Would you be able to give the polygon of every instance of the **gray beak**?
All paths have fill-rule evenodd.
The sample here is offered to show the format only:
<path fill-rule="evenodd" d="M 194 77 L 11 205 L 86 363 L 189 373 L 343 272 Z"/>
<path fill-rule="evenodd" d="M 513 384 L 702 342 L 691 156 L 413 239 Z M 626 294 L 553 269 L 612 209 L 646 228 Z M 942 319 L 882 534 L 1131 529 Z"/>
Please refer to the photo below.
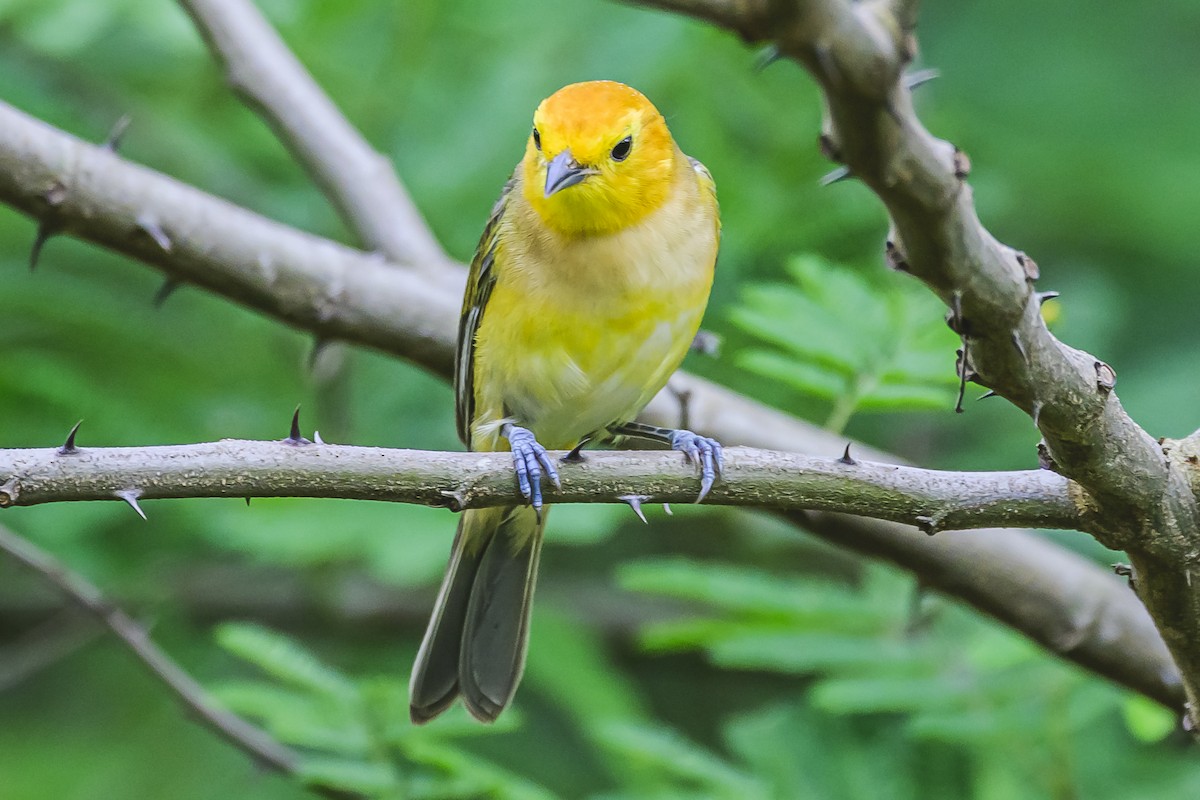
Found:
<path fill-rule="evenodd" d="M 564 150 L 554 157 L 548 165 L 545 189 L 545 197 L 549 197 L 565 188 L 581 183 L 588 175 L 594 174 L 595 170 L 586 168 L 576 162 L 568 148 Z"/>

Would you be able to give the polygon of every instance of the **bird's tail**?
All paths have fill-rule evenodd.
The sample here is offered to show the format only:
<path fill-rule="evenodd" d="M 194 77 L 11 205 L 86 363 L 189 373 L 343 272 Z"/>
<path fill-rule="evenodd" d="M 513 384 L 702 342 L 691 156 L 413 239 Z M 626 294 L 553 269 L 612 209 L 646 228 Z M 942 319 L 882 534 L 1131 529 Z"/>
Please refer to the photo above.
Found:
<path fill-rule="evenodd" d="M 410 684 L 410 715 L 415 724 L 427 722 L 449 707 L 460 693 L 469 712 L 483 722 L 493 722 L 510 702 L 523 672 L 527 647 L 530 613 L 547 509 L 543 509 L 540 521 L 530 506 L 468 510 L 462 515 L 448 566 L 426 634 L 415 661 Z"/>

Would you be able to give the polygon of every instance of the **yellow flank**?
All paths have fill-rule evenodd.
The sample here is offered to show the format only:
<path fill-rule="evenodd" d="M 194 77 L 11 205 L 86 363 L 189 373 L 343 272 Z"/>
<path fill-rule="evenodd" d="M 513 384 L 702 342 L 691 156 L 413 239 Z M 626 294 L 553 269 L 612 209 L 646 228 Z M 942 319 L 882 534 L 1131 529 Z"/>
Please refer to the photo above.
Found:
<path fill-rule="evenodd" d="M 684 155 L 674 142 L 661 115 L 640 93 L 619 83 L 600 81 L 568 86 L 544 101 L 537 111 L 527 149 L 481 243 L 464 307 L 465 342 L 460 342 L 459 404 L 469 403 L 469 444 L 476 450 L 507 449 L 498 429 L 507 421 L 529 428 L 546 448 L 566 448 L 612 424 L 631 420 L 664 385 L 683 359 L 700 324 L 712 282 L 719 235 L 718 209 L 712 180 L 704 168 Z M 552 193 L 546 179 L 556 160 L 580 172 L 582 179 Z"/>

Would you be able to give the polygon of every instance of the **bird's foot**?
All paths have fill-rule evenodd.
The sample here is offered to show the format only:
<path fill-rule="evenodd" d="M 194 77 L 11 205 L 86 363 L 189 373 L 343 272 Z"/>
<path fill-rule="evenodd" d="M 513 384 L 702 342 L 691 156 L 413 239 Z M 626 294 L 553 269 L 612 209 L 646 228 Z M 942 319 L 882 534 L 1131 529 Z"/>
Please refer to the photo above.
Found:
<path fill-rule="evenodd" d="M 539 515 L 543 504 L 541 484 L 543 473 L 552 481 L 556 488 L 561 489 L 561 483 L 554 464 L 547 451 L 536 439 L 533 433 L 525 428 L 509 424 L 501 432 L 509 442 L 518 484 L 521 493 Z"/>
<path fill-rule="evenodd" d="M 687 462 L 695 464 L 701 478 L 701 488 L 696 503 L 702 502 L 711 489 L 718 474 L 724 469 L 723 448 L 715 439 L 704 437 L 684 429 L 680 429 L 673 432 L 670 439 L 672 449 L 682 452 Z"/>

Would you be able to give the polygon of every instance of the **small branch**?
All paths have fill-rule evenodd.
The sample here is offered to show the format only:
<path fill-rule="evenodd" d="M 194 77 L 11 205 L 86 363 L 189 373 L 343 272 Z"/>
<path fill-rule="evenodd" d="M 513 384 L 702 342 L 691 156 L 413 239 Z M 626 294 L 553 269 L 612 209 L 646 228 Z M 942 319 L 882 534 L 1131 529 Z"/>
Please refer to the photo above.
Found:
<path fill-rule="evenodd" d="M 224 709 L 189 675 L 150 640 L 144 628 L 105 598 L 97 587 L 25 539 L 0 526 L 0 550 L 53 585 L 74 603 L 98 619 L 125 645 L 153 676 L 166 686 L 197 719 L 220 737 L 249 755 L 256 763 L 274 771 L 293 776 L 298 773 L 299 757 L 264 732 Z"/>
<path fill-rule="evenodd" d="M 177 282 L 194 284 L 321 337 L 358 343 L 405 357 L 432 370 L 446 373 L 452 361 L 461 288 L 451 289 L 409 271 L 389 268 L 384 260 L 281 224 L 124 159 L 102 146 L 91 145 L 0 103 L 0 200 L 40 220 L 52 218 L 63 230 L 157 267 Z M 143 223 L 151 211 L 157 226 L 173 245 L 167 251 L 143 231 Z"/>
<path fill-rule="evenodd" d="M 83 448 L 66 457 L 54 449 L 0 450 L 0 506 L 86 500 L 124 500 L 133 491 L 139 500 L 191 497 L 312 497 L 373 499 L 463 509 L 521 503 L 508 453 L 459 453 L 401 450 L 306 443 L 225 440 L 206 444 L 135 448 Z M 1074 529 L 1084 525 L 1066 479 L 1046 471 L 978 473 L 946 472 L 858 461 L 853 464 L 783 452 L 727 448 L 723 476 L 705 501 L 714 504 L 836 511 L 913 524 L 928 532 L 1005 525 Z M 547 502 L 617 502 L 632 494 L 656 503 L 694 502 L 698 483 L 694 470 L 677 453 L 638 451 L 589 454 L 585 461 L 561 467 L 562 490 L 545 487 Z"/>
<path fill-rule="evenodd" d="M 267 122 L 323 190 L 365 249 L 379 252 L 390 259 L 434 277 L 445 278 L 444 263 L 450 261 L 426 225 L 388 159 L 375 151 L 332 102 L 250 0 L 180 0 L 215 56 L 223 64 L 230 84 Z"/>

